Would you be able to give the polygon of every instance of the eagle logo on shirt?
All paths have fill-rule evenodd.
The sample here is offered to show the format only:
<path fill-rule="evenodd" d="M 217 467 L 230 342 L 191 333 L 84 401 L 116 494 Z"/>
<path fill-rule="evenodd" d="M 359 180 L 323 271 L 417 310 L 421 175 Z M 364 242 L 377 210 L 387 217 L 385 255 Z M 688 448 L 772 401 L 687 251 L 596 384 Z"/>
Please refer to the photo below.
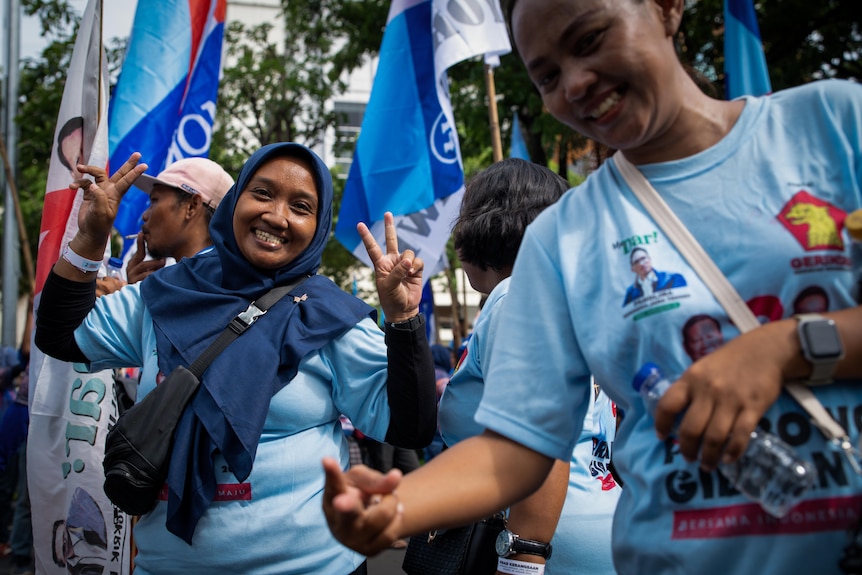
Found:
<path fill-rule="evenodd" d="M 844 224 L 846 213 L 833 205 L 817 198 L 803 190 L 794 195 L 787 203 L 779 214 L 778 219 L 798 241 L 806 251 L 823 250 L 844 250 L 844 244 L 841 234 Z"/>

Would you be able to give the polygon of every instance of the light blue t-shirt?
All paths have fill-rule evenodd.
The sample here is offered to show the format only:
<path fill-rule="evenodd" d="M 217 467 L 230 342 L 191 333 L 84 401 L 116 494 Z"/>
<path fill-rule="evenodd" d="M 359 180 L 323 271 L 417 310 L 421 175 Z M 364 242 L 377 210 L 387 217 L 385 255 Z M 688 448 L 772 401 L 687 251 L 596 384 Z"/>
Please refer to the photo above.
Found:
<path fill-rule="evenodd" d="M 832 451 L 801 407 L 785 393 L 767 412 L 762 423 L 816 466 L 816 485 L 786 517 L 778 521 L 731 488 L 719 472 L 705 473 L 683 460 L 673 442 L 657 441 L 653 422 L 632 387 L 632 378 L 644 362 L 656 362 L 670 378 L 676 378 L 697 358 L 739 334 L 719 304 L 633 195 L 611 160 L 545 212 L 527 229 L 502 312 L 488 383 L 476 419 L 481 424 L 551 457 L 566 457 L 579 437 L 591 393 L 591 375 L 625 413 L 614 447 L 614 462 L 625 485 L 614 519 L 614 560 L 619 573 L 725 574 L 730 573 L 788 574 L 835 573 L 846 540 L 845 529 L 858 518 L 862 497 L 862 481 L 841 454 Z M 841 309 L 855 306 L 862 253 L 844 228 L 844 217 L 862 205 L 862 86 L 844 81 L 821 81 L 761 98 L 746 98 L 743 112 L 730 133 L 710 149 L 677 161 L 641 166 L 643 172 L 763 322 L 791 317 L 796 309 Z M 862 408 L 862 382 L 844 381 L 812 390 L 858 443 Z M 626 302 L 636 277 L 648 276 L 656 271 L 650 290 Z M 512 397 L 518 397 L 518 409 L 512 409 Z M 675 274 L 686 281 L 670 281 Z"/>
<path fill-rule="evenodd" d="M 326 455 L 340 460 L 344 469 L 348 467 L 349 449 L 338 419 L 343 412 L 368 435 L 380 441 L 384 440 L 390 419 L 386 387 L 387 361 L 384 333 L 368 317 L 318 351 L 304 358 L 295 377 L 272 398 L 251 474 L 242 484 L 231 474 L 220 455 L 215 456 L 219 493 L 196 527 L 192 546 L 167 531 L 165 524 L 167 504 L 165 500 L 135 525 L 136 575 L 238 573 L 321 574 L 344 575 L 356 569 L 366 559 L 336 542 L 326 524 L 322 509 L 323 472 L 319 461 Z M 90 360 L 89 370 L 134 366 L 141 366 L 140 397 L 148 393 L 166 375 L 159 373 L 153 322 L 140 295 L 139 283 L 98 299 L 95 307 L 75 333 L 77 344 Z M 248 379 L 236 383 L 255 393 L 255 366 L 248 366 Z M 267 314 L 257 321 L 270 319 Z"/>
<path fill-rule="evenodd" d="M 591 400 L 578 441 L 570 455 L 570 472 L 568 492 L 557 529 L 552 540 L 553 554 L 547 562 L 546 573 L 566 575 L 597 575 L 614 573 L 611 554 L 611 535 L 613 514 L 621 491 L 608 470 L 615 429 L 614 407 L 605 394 L 597 389 Z M 450 446 L 464 439 L 481 433 L 485 429 L 475 421 L 474 416 L 484 389 L 484 373 L 488 370 L 494 337 L 507 327 L 500 324 L 500 311 L 511 280 L 507 277 L 491 291 L 475 325 L 466 349 L 441 398 L 438 413 L 439 427 L 445 443 Z M 519 396 L 512 396 L 509 401 L 520 402 Z"/>

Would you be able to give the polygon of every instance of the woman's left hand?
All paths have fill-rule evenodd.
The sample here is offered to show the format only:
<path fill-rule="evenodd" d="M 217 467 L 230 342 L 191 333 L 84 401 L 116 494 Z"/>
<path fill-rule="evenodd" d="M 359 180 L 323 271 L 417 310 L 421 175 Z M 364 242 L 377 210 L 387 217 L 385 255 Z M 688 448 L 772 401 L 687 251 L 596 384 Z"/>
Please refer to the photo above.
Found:
<path fill-rule="evenodd" d="M 709 471 L 715 469 L 720 460 L 734 461 L 744 453 L 752 432 L 764 414 L 779 396 L 788 368 L 798 357 L 798 349 L 794 319 L 768 324 L 736 337 L 715 351 L 697 361 L 675 381 L 658 403 L 655 416 L 656 428 L 661 437 L 667 437 L 671 433 L 678 414 L 685 411 L 676 433 L 680 452 L 688 461 L 700 460 L 702 468 Z"/>
<path fill-rule="evenodd" d="M 387 211 L 384 216 L 386 253 L 385 254 L 365 224 L 359 222 L 357 229 L 375 269 L 375 279 L 381 305 L 387 322 L 400 322 L 405 321 L 417 315 L 422 291 L 422 273 L 425 263 L 410 250 L 399 253 L 397 235 L 392 214 Z"/>

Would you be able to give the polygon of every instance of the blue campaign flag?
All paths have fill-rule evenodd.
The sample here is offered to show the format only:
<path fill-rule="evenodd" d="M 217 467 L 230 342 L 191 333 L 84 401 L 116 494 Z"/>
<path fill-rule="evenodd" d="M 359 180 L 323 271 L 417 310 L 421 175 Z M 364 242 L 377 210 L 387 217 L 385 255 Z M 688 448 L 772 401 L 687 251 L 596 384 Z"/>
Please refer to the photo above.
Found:
<path fill-rule="evenodd" d="M 511 132 L 512 134 L 511 138 L 510 157 L 529 161 L 530 158 L 526 143 L 522 134 L 517 111 L 513 115 L 513 119 Z"/>
<path fill-rule="evenodd" d="M 435 327 L 436 323 L 434 313 L 435 315 L 433 291 L 430 282 L 426 282 L 423 287 L 422 295 L 419 305 L 419 311 L 424 314 L 426 321 L 426 333 L 429 343 L 437 343 L 437 335 Z"/>
<path fill-rule="evenodd" d="M 724 14 L 725 30 L 724 43 L 726 96 L 729 100 L 744 95 L 752 95 L 757 96 L 771 93 L 772 90 L 754 7 L 753 0 L 724 0 Z"/>
<path fill-rule="evenodd" d="M 131 33 L 127 55 L 110 105 L 109 124 L 110 167 L 112 171 L 120 167 L 132 152 L 139 151 L 149 167 L 147 173 L 155 176 L 175 161 L 187 157 L 208 157 L 211 140 L 219 79 L 226 7 L 226 0 L 139 0 Z M 136 234 L 141 226 L 141 216 L 148 204 L 148 194 L 132 186 L 121 202 L 115 222 L 115 229 L 124 236 Z M 133 244 L 134 240 L 126 240 L 123 253 Z"/>
<path fill-rule="evenodd" d="M 411 249 L 426 262 L 426 270 L 433 271 L 445 258 L 445 246 L 451 222 L 457 213 L 463 188 L 463 174 L 458 139 L 449 98 L 446 71 L 454 63 L 480 54 L 509 52 L 510 48 L 502 13 L 496 0 L 479 3 L 462 0 L 393 0 L 381 47 L 377 70 L 344 192 L 334 236 L 358 258 L 370 265 L 356 229 L 357 222 L 366 222 L 379 244 L 383 244 L 383 216 L 388 210 L 395 216 L 399 237 L 399 250 Z"/>

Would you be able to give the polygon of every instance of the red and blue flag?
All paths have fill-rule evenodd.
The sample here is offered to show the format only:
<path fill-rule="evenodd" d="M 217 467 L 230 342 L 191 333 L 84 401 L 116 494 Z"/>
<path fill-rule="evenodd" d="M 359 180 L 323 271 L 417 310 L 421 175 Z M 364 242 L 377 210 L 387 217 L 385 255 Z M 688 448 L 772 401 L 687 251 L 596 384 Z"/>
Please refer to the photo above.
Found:
<path fill-rule="evenodd" d="M 119 168 L 134 151 L 141 152 L 143 161 L 149 165 L 148 174 L 156 175 L 177 160 L 188 157 L 208 157 L 212 134 L 220 72 L 227 0 L 139 0 L 129 42 L 126 58 L 110 104 L 109 123 L 110 166 Z M 122 200 L 115 223 L 116 230 L 124 236 L 137 233 L 141 225 L 141 216 L 148 204 L 148 195 L 133 186 Z M 132 244 L 128 240 L 123 252 Z"/>

